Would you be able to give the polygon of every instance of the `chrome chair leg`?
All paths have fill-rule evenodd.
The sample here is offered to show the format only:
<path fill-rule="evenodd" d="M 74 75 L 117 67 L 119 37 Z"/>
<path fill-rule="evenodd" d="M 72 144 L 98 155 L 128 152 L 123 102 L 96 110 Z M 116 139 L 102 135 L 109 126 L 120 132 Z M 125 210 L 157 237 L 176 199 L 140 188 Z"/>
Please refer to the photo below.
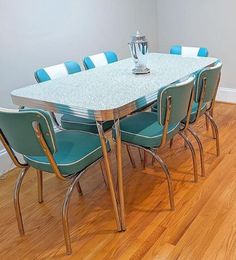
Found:
<path fill-rule="evenodd" d="M 221 155 L 220 154 L 220 150 L 219 137 L 219 131 L 217 125 L 212 117 L 212 116 L 207 113 L 204 114 L 208 117 L 208 120 L 209 118 L 211 124 L 214 129 L 216 140 L 216 146 L 217 156 Z"/>
<path fill-rule="evenodd" d="M 189 148 L 191 152 L 192 156 L 193 163 L 194 177 L 194 181 L 197 182 L 198 180 L 197 165 L 196 158 L 196 154 L 193 146 L 187 137 L 181 132 L 177 133 L 184 139 L 185 143 Z"/>
<path fill-rule="evenodd" d="M 152 156 L 152 166 L 154 166 L 155 158 L 156 157 Z M 155 153 L 156 153 L 156 151 L 152 151 Z"/>
<path fill-rule="evenodd" d="M 69 228 L 68 215 L 69 207 L 71 196 L 75 186 L 77 185 L 82 174 L 82 173 L 76 177 L 72 182 L 67 191 L 66 194 L 63 205 L 62 210 L 62 222 L 64 234 L 66 247 L 66 251 L 67 255 L 70 255 L 72 252 L 71 245 Z"/>
<path fill-rule="evenodd" d="M 147 168 L 146 167 L 146 163 L 147 157 L 146 151 L 144 151 L 143 164 L 143 169 Z"/>
<path fill-rule="evenodd" d="M 16 216 L 18 227 L 20 235 L 24 235 L 24 229 L 22 217 L 20 206 L 19 198 L 20 190 L 23 180 L 29 168 L 28 167 L 21 170 L 19 175 L 17 179 L 14 191 L 14 204 Z"/>
<path fill-rule="evenodd" d="M 213 138 L 216 139 L 216 133 L 214 129 L 214 127 L 212 127 L 212 130 Z M 212 108 L 209 112 L 209 113 L 213 120 L 214 120 L 213 115 L 213 110 Z"/>
<path fill-rule="evenodd" d="M 39 203 L 43 203 L 43 174 L 41 170 L 36 170 L 37 172 L 38 188 L 38 201 Z"/>
<path fill-rule="evenodd" d="M 118 187 L 119 202 L 120 214 L 120 218 L 122 232 L 126 230 L 125 216 L 125 212 L 124 193 L 123 177 L 122 158 L 122 143 L 121 139 L 120 122 L 119 118 L 118 118 L 114 121 L 116 136 L 116 145 L 117 163 L 117 169 Z"/>
<path fill-rule="evenodd" d="M 163 161 L 154 151 L 148 150 L 145 149 L 145 151 L 149 152 L 161 166 L 166 176 L 168 185 L 169 198 L 171 210 L 173 210 L 175 209 L 174 198 L 173 192 L 172 181 L 171 175 L 166 164 Z"/>
<path fill-rule="evenodd" d="M 141 163 L 143 164 L 143 160 L 141 152 L 141 149 L 139 147 L 138 150 L 140 158 Z"/>
<path fill-rule="evenodd" d="M 207 116 L 206 114 L 208 113 L 205 113 L 206 127 L 208 131 L 209 129 L 209 121 L 210 121 Z M 216 139 L 216 135 L 214 127 L 213 127 L 211 123 L 211 127 L 213 138 Z M 212 117 L 213 114 L 214 113 L 210 111 L 210 114 L 213 119 L 213 115 Z"/>
<path fill-rule="evenodd" d="M 199 137 L 198 136 L 192 129 L 188 128 L 188 130 L 192 135 L 195 139 L 198 145 L 199 149 L 201 164 L 201 173 L 202 177 L 205 177 L 205 170 L 204 157 L 204 153 L 203 146 Z"/>
<path fill-rule="evenodd" d="M 80 195 L 81 195 L 82 197 L 83 193 L 79 180 L 76 185 L 77 190 L 79 194 Z"/>
<path fill-rule="evenodd" d="M 132 156 L 130 149 L 128 145 L 126 145 L 127 152 L 131 163 L 133 168 L 136 168 L 135 162 Z"/>
<path fill-rule="evenodd" d="M 108 185 L 107 182 L 103 169 L 102 161 L 99 162 L 101 163 L 99 163 L 102 174 L 103 180 L 107 189 L 108 189 Z"/>
<path fill-rule="evenodd" d="M 205 120 L 207 132 L 209 129 L 209 124 L 207 116 L 205 116 Z"/>

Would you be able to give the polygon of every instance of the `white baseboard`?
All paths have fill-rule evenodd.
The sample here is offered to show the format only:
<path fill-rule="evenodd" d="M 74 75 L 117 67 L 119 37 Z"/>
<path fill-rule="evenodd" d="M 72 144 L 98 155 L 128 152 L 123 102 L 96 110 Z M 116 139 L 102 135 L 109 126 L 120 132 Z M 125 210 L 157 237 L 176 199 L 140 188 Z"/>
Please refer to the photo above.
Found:
<path fill-rule="evenodd" d="M 236 103 L 236 89 L 234 88 L 230 88 L 220 87 L 218 90 L 216 98 L 217 101 L 220 101 L 232 103 Z"/>
<path fill-rule="evenodd" d="M 4 174 L 10 170 L 14 168 L 15 168 L 15 166 L 12 161 L 8 154 L 7 153 L 5 149 L 1 149 L 3 150 L 0 150 L 0 176 Z"/>

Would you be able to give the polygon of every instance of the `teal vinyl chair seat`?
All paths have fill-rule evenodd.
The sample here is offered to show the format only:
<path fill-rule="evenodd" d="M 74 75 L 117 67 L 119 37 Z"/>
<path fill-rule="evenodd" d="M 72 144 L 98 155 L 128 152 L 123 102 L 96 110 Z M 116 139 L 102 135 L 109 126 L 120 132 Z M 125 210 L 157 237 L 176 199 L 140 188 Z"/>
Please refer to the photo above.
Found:
<path fill-rule="evenodd" d="M 121 136 L 122 141 L 149 148 L 159 147 L 161 143 L 163 135 L 163 126 L 158 123 L 157 118 L 157 114 L 150 112 L 141 112 L 125 118 L 120 122 Z M 180 129 L 180 123 L 175 124 L 170 124 L 168 131 L 167 140 L 170 140 Z M 114 126 L 112 130 L 113 138 L 115 138 L 115 131 Z"/>
<path fill-rule="evenodd" d="M 67 130 L 55 133 L 55 137 L 57 145 L 57 151 L 54 155 L 54 159 L 62 175 L 64 176 L 79 173 L 103 156 L 100 140 L 98 135 L 90 133 L 75 131 L 77 130 Z M 48 172 L 54 172 L 46 156 L 24 156 L 27 163 L 31 166 L 37 169 Z M 110 151 L 110 146 L 107 141 L 107 150 Z"/>
<path fill-rule="evenodd" d="M 98 133 L 96 122 L 95 120 L 88 119 L 75 116 L 71 115 L 63 115 L 61 118 L 61 125 L 64 129 L 75 130 L 79 130 L 87 132 L 96 133 Z M 113 120 L 109 121 L 107 121 L 103 123 L 103 127 L 104 131 L 105 131 L 109 130 L 112 126 L 113 124 Z"/>

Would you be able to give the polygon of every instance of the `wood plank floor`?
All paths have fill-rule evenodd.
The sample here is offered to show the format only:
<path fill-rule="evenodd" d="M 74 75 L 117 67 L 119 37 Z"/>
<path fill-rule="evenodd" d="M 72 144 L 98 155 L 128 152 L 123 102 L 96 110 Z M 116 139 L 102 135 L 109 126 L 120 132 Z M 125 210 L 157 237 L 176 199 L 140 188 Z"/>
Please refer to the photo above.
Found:
<path fill-rule="evenodd" d="M 37 204 L 37 189 L 35 172 L 31 170 L 25 178 L 22 188 L 21 199 L 22 211 L 26 234 L 23 238 L 19 236 L 16 223 L 12 199 L 12 193 L 18 170 L 14 170 L 0 179 L 0 259 L 114 259 L 232 259 L 236 259 L 236 115 L 236 105 L 217 103 L 215 111 L 215 117 L 220 129 L 221 157 L 215 157 L 215 143 L 211 136 L 211 132 L 205 131 L 205 121 L 201 120 L 198 125 L 194 127 L 196 131 L 202 133 L 201 137 L 205 151 L 206 178 L 199 178 L 199 183 L 193 183 L 192 166 L 190 152 L 184 148 L 182 141 L 177 137 L 172 150 L 167 146 L 160 150 L 159 154 L 168 165 L 173 176 L 176 209 L 173 213 L 169 209 L 167 186 L 164 175 L 157 164 L 153 167 L 149 164 L 144 171 L 140 165 L 138 153 L 132 149 L 138 168 L 132 169 L 124 148 L 124 176 L 127 231 L 119 233 L 117 232 L 109 194 L 103 182 L 99 166 L 95 167 L 82 177 L 81 185 L 85 195 L 81 197 L 74 191 L 70 209 L 70 223 L 73 253 L 70 257 L 66 256 L 61 221 L 61 206 L 67 188 L 67 184 L 56 179 L 54 175 L 44 174 L 44 204 Z M 113 172 L 115 172 L 114 153 L 110 157 L 113 165 Z M 200 173 L 200 163 L 198 163 Z"/>

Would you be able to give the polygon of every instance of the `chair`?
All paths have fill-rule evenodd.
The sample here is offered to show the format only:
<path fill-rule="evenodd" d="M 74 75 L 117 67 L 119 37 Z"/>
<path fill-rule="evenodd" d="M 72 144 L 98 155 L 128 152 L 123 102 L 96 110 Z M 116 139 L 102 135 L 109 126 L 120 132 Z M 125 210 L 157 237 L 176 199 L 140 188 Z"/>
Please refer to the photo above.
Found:
<path fill-rule="evenodd" d="M 112 63 L 116 62 L 118 61 L 118 57 L 117 57 L 116 53 L 115 53 L 111 51 L 107 51 L 107 52 L 100 53 L 95 55 L 84 57 L 83 62 L 85 69 L 87 70 L 102 66 Z"/>
<path fill-rule="evenodd" d="M 210 123 L 212 128 L 214 138 L 216 141 L 216 152 L 218 157 L 220 154 L 219 133 L 217 125 L 213 117 L 213 109 L 215 104 L 215 100 L 221 76 L 222 62 L 219 61 L 218 63 L 211 67 L 206 68 L 200 72 L 196 81 L 195 93 L 194 100 L 194 105 L 192 109 L 189 125 L 194 125 L 202 115 L 206 116 Z M 202 159 L 202 166 L 204 169 L 204 162 L 203 149 L 200 141 L 196 133 L 189 127 L 188 129 L 190 133 L 194 136 L 199 145 L 200 154 Z M 205 169 L 203 172 L 205 173 Z"/>
<path fill-rule="evenodd" d="M 54 79 L 58 78 L 62 78 L 67 76 L 68 75 L 80 72 L 81 70 L 81 68 L 79 64 L 73 61 L 69 61 L 61 64 L 56 65 L 43 68 L 39 69 L 35 72 L 35 77 L 37 82 L 39 83 Z"/>
<path fill-rule="evenodd" d="M 181 55 L 187 57 L 208 57 L 208 52 L 207 48 L 199 47 L 186 47 L 179 45 L 173 45 L 170 50 L 170 54 Z"/>
<path fill-rule="evenodd" d="M 67 254 L 72 254 L 69 230 L 68 216 L 69 204 L 72 193 L 75 187 L 82 193 L 79 183 L 80 177 L 91 167 L 103 159 L 103 154 L 99 136 L 95 134 L 71 130 L 66 130 L 55 133 L 51 119 L 48 113 L 44 111 L 35 109 L 13 110 L 4 109 L 0 108 L 0 139 L 16 166 L 22 169 L 16 183 L 14 193 L 14 203 L 18 226 L 20 234 L 24 235 L 24 230 L 19 200 L 20 189 L 24 177 L 30 167 L 36 169 L 38 177 L 38 199 L 39 203 L 43 202 L 43 180 L 42 171 L 53 173 L 61 180 L 70 182 L 64 201 L 62 209 L 62 220 Z M 107 170 L 107 176 L 115 214 L 118 230 L 120 230 L 120 224 L 116 200 L 111 173 Z M 25 163 L 20 163 L 15 155 L 14 151 L 24 155 Z M 107 151 L 110 151 L 109 141 L 106 141 Z M 106 166 L 108 162 L 107 155 L 104 159 Z"/>
<path fill-rule="evenodd" d="M 187 47 L 179 45 L 173 45 L 170 50 L 170 54 L 179 55 L 181 55 L 187 57 L 206 57 L 208 56 L 208 52 L 207 48 L 191 47 Z M 157 104 L 153 104 L 151 110 L 154 112 L 158 111 L 157 110 Z M 208 122 L 206 119 L 206 126 L 208 130 Z M 145 154 L 144 152 L 144 157 L 143 161 L 145 166 Z M 171 140 L 170 145 L 171 143 L 171 147 L 173 143 L 173 140 Z M 143 159 L 140 156 L 141 160 Z M 194 105 L 195 107 L 195 104 Z"/>
<path fill-rule="evenodd" d="M 163 146 L 174 136 L 178 134 L 184 139 L 191 151 L 194 168 L 194 180 L 197 181 L 198 179 L 196 164 L 196 155 L 193 147 L 184 133 L 188 126 L 188 123 L 182 128 L 181 122 L 185 117 L 190 118 L 191 107 L 193 99 L 193 95 L 194 77 L 191 77 L 183 82 L 164 87 L 158 92 L 157 102 L 158 106 L 158 113 L 148 112 L 139 112 L 120 121 L 121 137 L 122 143 L 126 145 L 136 147 L 152 155 L 155 160 L 159 162 L 167 178 L 170 204 L 172 210 L 174 207 L 174 202 L 172 186 L 171 175 L 166 164 L 163 161 L 157 153 L 158 148 Z M 116 139 L 116 133 L 113 126 L 113 138 Z"/>
<path fill-rule="evenodd" d="M 211 124 L 213 132 L 214 139 L 216 139 L 216 146 L 217 156 L 221 155 L 220 154 L 219 135 L 218 127 L 213 118 L 213 109 L 215 104 L 215 100 L 220 80 L 222 64 L 223 63 L 219 62 L 217 64 L 211 67 L 206 68 L 199 72 L 195 85 L 195 95 L 190 117 L 189 125 L 194 125 L 198 120 L 200 116 L 205 115 Z M 205 177 L 204 154 L 203 147 L 199 137 L 192 128 L 188 127 L 187 131 L 188 130 L 195 139 L 199 147 L 200 156 L 201 162 L 201 168 L 202 176 Z M 152 112 L 157 112 L 157 108 L 156 104 L 151 107 Z M 183 120 L 184 125 L 186 122 L 186 120 Z"/>

